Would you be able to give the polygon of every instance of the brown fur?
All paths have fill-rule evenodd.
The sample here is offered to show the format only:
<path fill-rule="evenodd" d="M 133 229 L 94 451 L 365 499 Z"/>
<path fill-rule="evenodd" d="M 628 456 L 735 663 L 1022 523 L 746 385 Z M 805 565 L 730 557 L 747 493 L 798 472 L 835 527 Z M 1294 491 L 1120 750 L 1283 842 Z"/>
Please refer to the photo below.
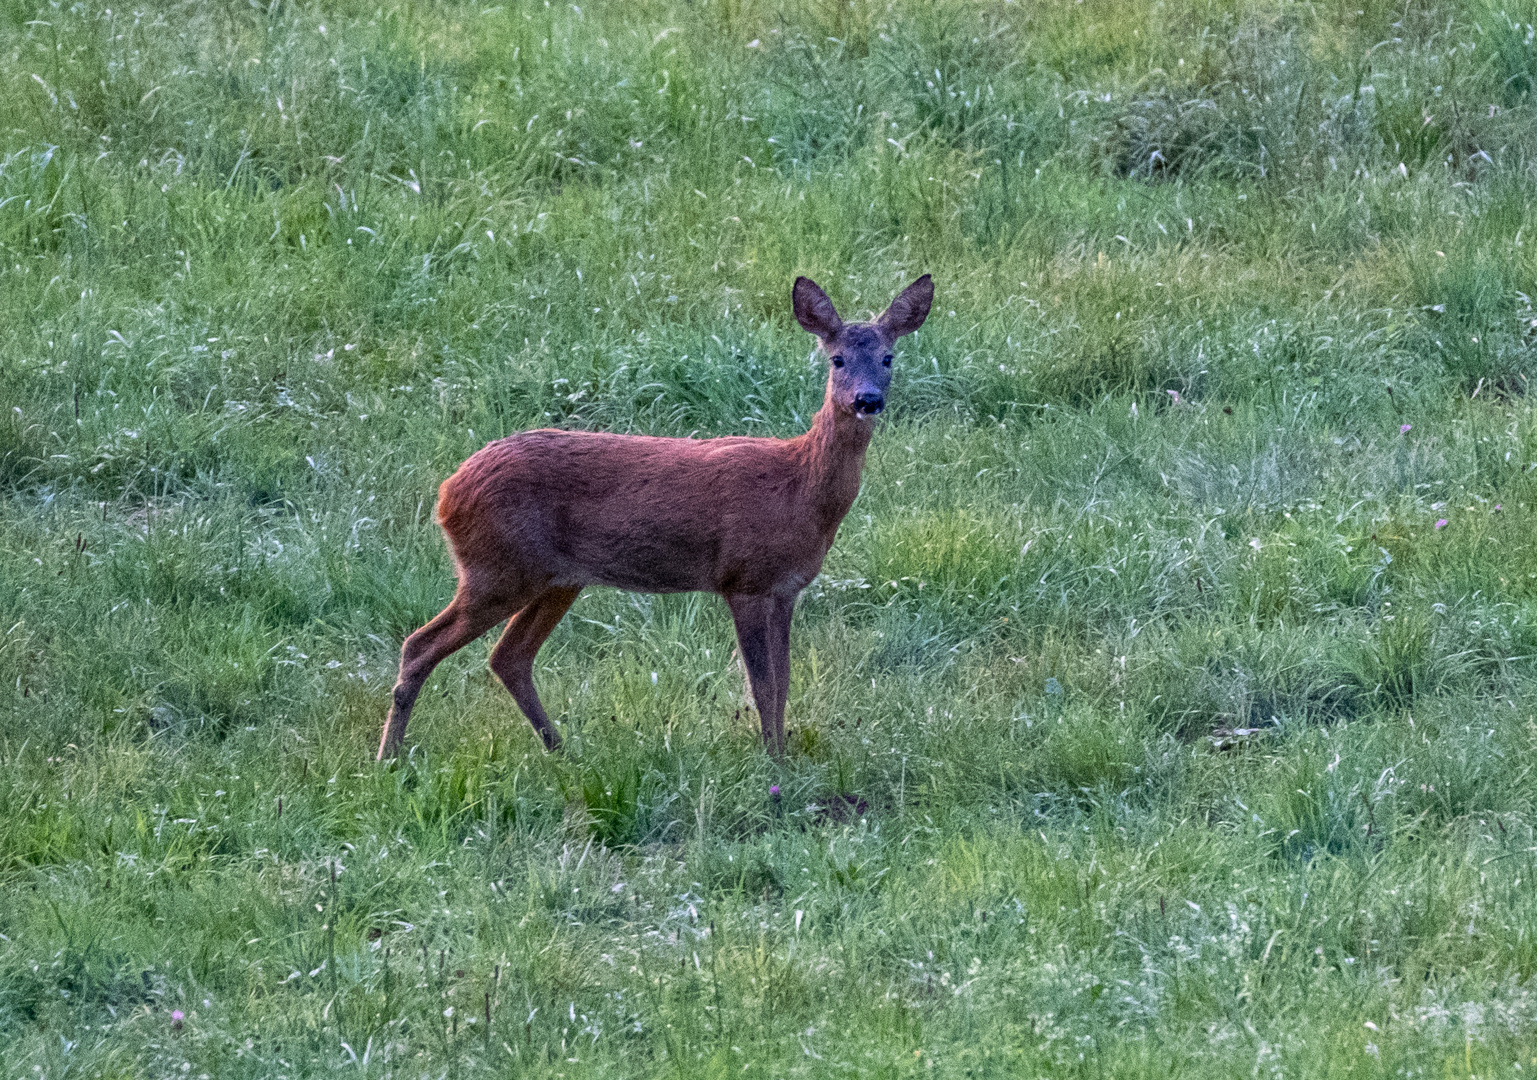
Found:
<path fill-rule="evenodd" d="M 412 706 L 429 672 L 448 655 L 511 616 L 490 663 L 549 748 L 560 742 L 532 684 L 533 657 L 584 586 L 596 584 L 649 593 L 712 591 L 730 605 L 767 747 L 778 756 L 784 749 L 783 716 L 789 681 L 788 627 L 797 595 L 816 575 L 857 492 L 874 413 L 883 406 L 892 342 L 921 325 L 933 294 L 927 275 L 914 284 L 874 323 L 844 325 L 815 283 L 799 278 L 795 289 L 796 315 L 834 362 L 823 403 L 807 433 L 792 439 L 732 437 L 700 440 L 546 430 L 528 431 L 493 442 L 474 454 L 441 486 L 437 514 L 456 561 L 460 586 L 448 608 L 406 640 L 392 706 L 381 739 L 379 759 L 393 757 L 400 747 Z"/>

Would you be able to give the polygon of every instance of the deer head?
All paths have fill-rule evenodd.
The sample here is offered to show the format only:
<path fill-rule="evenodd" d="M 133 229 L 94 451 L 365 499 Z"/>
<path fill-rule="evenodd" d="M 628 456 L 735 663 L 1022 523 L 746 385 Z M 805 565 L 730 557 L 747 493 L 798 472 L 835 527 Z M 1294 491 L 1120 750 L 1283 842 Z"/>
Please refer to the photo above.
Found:
<path fill-rule="evenodd" d="M 883 411 L 891 375 L 894 343 L 902 336 L 914 332 L 923 324 L 930 310 L 934 290 L 931 278 L 927 273 L 905 289 L 879 317 L 872 322 L 844 323 L 824 291 L 812 279 L 798 277 L 792 292 L 794 313 L 801 326 L 819 339 L 819 348 L 829 361 L 828 400 L 842 413 L 867 421 Z"/>

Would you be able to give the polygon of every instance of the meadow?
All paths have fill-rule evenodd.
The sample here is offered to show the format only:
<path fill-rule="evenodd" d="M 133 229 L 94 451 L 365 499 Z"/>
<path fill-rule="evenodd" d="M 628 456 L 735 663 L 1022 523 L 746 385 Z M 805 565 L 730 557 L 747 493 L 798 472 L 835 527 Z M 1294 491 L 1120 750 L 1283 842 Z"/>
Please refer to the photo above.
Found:
<path fill-rule="evenodd" d="M 1537 1070 L 1537 420 L 1537 29 L 1533 0 L 789 0 L 177 2 L 0 0 L 0 1076 L 19 1077 L 1517 1076 Z M 799 434 L 820 402 L 824 374 L 789 310 L 794 275 L 816 277 L 846 316 L 870 312 L 925 270 L 939 287 L 928 325 L 902 343 L 860 496 L 795 617 L 787 761 L 764 754 L 721 602 L 588 590 L 542 652 L 535 676 L 566 747 L 548 755 L 484 663 L 494 636 L 455 655 L 428 682 L 397 765 L 372 762 L 401 640 L 445 604 L 454 583 L 432 512 L 437 484 L 486 440 L 535 425 L 665 434 Z"/>

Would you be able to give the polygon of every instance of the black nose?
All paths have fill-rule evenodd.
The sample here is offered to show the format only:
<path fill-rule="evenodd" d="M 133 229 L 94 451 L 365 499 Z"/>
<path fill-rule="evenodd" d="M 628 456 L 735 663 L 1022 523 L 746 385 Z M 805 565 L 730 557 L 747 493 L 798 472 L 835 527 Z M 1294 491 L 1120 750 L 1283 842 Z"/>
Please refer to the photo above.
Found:
<path fill-rule="evenodd" d="M 855 411 L 870 415 L 880 414 L 884 407 L 884 401 L 883 396 L 877 393 L 866 392 L 856 396 L 854 400 Z"/>

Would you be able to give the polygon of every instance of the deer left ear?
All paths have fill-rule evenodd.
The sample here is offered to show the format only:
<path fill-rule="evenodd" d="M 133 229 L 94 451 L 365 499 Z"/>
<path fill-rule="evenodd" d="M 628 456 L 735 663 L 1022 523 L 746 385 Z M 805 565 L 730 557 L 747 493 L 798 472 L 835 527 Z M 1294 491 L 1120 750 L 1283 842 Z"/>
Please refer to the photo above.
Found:
<path fill-rule="evenodd" d="M 915 331 L 925 322 L 930 310 L 935 290 L 930 274 L 925 274 L 903 291 L 877 321 L 878 325 L 895 339 Z"/>

